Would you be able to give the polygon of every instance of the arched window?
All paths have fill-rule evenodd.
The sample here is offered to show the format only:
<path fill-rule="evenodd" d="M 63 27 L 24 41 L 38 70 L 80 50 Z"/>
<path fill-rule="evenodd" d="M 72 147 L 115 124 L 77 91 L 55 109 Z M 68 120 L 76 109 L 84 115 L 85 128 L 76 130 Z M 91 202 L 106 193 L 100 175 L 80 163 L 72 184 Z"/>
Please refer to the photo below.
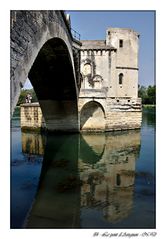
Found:
<path fill-rule="evenodd" d="M 120 73 L 119 76 L 119 84 L 122 85 L 123 81 L 123 73 Z"/>
<path fill-rule="evenodd" d="M 95 75 L 93 78 L 94 88 L 99 89 L 103 88 L 102 87 L 102 82 L 103 80 L 101 76 L 99 75 Z"/>

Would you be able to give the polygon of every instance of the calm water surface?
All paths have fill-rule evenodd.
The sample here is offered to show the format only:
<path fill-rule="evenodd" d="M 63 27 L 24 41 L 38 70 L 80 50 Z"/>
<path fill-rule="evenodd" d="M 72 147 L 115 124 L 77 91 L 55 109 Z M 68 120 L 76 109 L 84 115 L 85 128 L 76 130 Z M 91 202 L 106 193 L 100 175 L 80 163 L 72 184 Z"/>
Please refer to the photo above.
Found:
<path fill-rule="evenodd" d="M 12 119 L 11 148 L 11 228 L 155 228 L 155 110 L 144 110 L 142 126 L 141 130 L 134 130 L 121 132 L 101 134 L 65 135 L 45 135 L 30 133 L 22 133 L 20 129 L 19 116 L 17 111 Z"/>

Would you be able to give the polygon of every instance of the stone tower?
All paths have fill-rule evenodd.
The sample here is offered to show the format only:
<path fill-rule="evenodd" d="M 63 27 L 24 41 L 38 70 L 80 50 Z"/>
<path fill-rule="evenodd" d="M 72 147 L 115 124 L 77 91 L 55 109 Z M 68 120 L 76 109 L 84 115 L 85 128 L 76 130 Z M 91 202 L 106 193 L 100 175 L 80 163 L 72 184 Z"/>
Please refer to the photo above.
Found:
<path fill-rule="evenodd" d="M 112 56 L 112 73 L 110 81 L 110 85 L 109 96 L 122 97 L 128 97 L 137 98 L 138 96 L 138 40 L 139 36 L 138 33 L 137 33 L 130 29 L 113 28 L 109 28 L 106 32 L 106 45 L 111 47 L 112 45 L 115 49 L 116 47 L 116 51 Z"/>
<path fill-rule="evenodd" d="M 107 131 L 127 129 L 140 128 L 142 116 L 141 109 L 141 99 L 138 98 L 138 44 L 139 34 L 130 29 L 112 28 L 108 28 L 106 32 L 106 40 L 90 40 L 82 41 L 81 54 L 81 65 L 82 81 L 79 99 L 79 103 L 80 129 L 83 131 Z"/>

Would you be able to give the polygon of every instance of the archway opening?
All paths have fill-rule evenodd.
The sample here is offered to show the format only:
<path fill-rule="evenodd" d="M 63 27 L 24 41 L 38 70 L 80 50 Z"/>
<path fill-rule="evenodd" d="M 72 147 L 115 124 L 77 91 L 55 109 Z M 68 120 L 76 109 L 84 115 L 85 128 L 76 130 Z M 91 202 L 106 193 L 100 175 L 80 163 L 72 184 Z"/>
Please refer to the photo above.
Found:
<path fill-rule="evenodd" d="M 83 131 L 105 131 L 105 113 L 103 108 L 101 104 L 97 102 L 93 101 L 89 101 L 91 102 L 86 103 L 83 107 L 80 114 L 80 130 Z"/>
<path fill-rule="evenodd" d="M 29 73 L 28 77 L 36 93 L 46 124 L 47 129 L 51 131 L 69 131 L 74 132 L 79 130 L 78 122 L 77 97 L 77 93 L 75 81 L 75 77 L 73 71 L 73 67 L 69 52 L 67 47 L 63 40 L 58 38 L 52 38 L 45 43 L 39 52 L 33 64 Z"/>

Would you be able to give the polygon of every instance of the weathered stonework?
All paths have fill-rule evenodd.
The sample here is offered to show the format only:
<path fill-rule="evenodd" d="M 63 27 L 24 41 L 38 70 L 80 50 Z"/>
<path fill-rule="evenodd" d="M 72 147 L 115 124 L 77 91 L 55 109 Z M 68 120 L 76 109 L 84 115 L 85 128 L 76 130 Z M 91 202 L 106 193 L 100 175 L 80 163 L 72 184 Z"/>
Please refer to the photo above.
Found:
<path fill-rule="evenodd" d="M 41 109 L 38 103 L 32 103 L 30 104 L 22 104 L 20 108 L 21 126 L 21 128 L 23 131 L 28 129 L 29 130 L 35 130 L 37 131 L 41 129 L 45 129 L 46 127 L 44 119 L 42 113 Z"/>
<path fill-rule="evenodd" d="M 138 98 L 138 42 L 139 34 L 130 29 L 110 28 L 106 30 L 106 41 L 102 40 L 98 40 L 82 41 L 81 54 L 81 71 L 83 80 L 82 81 L 79 97 L 78 108 L 80 120 L 80 127 L 81 131 L 108 131 L 128 129 L 140 128 L 142 119 L 142 110 L 141 99 Z"/>
<path fill-rule="evenodd" d="M 79 89 L 79 97 L 77 98 L 73 90 L 73 85 L 70 90 L 70 87 L 73 83 L 69 81 L 71 71 L 67 66 L 66 71 L 68 75 L 68 81 L 64 74 L 64 69 L 58 77 L 61 79 L 58 84 L 54 79 L 54 73 L 51 77 L 53 86 L 48 89 L 44 76 L 45 72 L 41 73 L 43 69 L 39 67 L 45 57 L 44 53 L 49 49 L 51 45 L 46 46 L 36 64 L 32 69 L 29 75 L 33 83 L 36 87 L 39 98 L 39 103 L 41 107 L 45 121 L 45 125 L 43 122 L 40 109 L 40 116 L 37 121 L 34 111 L 38 110 L 30 105 L 23 105 L 22 108 L 21 128 L 46 128 L 51 131 L 67 131 L 71 132 L 76 131 L 108 131 L 132 129 L 136 129 L 141 127 L 142 115 L 142 107 L 141 100 L 138 96 L 138 44 L 139 34 L 130 29 L 108 28 L 106 32 L 106 40 L 99 40 L 81 41 L 80 46 L 74 39 L 72 43 L 72 52 L 74 61 L 75 73 L 77 76 L 77 92 Z M 64 47 L 63 55 L 59 58 L 60 62 L 69 64 L 66 58 L 67 52 Z M 46 62 L 52 69 L 57 63 L 60 69 L 61 66 L 55 58 L 50 61 Z M 39 79 L 43 84 L 43 88 L 38 89 Z M 53 45 L 55 50 L 58 50 L 57 45 Z M 79 76 L 81 71 L 81 77 Z"/>
<path fill-rule="evenodd" d="M 58 38 L 62 39 L 65 43 L 68 49 L 71 59 L 72 63 L 74 64 L 72 52 L 72 37 L 70 32 L 69 27 L 65 20 L 61 11 L 11 11 L 11 74 L 12 106 L 12 110 L 13 110 L 17 102 L 20 93 L 20 89 L 23 87 L 33 63 L 39 52 L 42 47 L 49 39 Z"/>
<path fill-rule="evenodd" d="M 28 78 L 33 86 L 39 102 L 48 130 L 52 131 L 69 131 L 78 132 L 79 128 L 77 104 L 78 94 L 78 90 L 80 86 L 79 56 L 78 48 L 80 47 L 81 43 L 73 39 L 70 28 L 70 22 L 63 11 L 45 10 L 47 11 L 21 11 L 13 10 L 11 13 L 11 89 L 11 111 L 12 113 L 17 103 L 21 88 L 23 87 L 26 80 Z M 31 127 L 33 121 L 35 129 L 37 126 L 35 120 L 28 120 L 27 127 Z"/>

